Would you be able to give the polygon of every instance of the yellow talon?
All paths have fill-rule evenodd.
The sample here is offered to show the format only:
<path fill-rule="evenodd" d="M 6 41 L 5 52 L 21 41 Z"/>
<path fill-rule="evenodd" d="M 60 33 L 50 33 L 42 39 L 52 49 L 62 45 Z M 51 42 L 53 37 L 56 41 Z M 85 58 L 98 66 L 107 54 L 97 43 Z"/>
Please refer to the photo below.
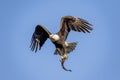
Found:
<path fill-rule="evenodd" d="M 65 53 L 63 58 L 64 60 L 68 59 L 67 53 L 66 55 Z"/>
<path fill-rule="evenodd" d="M 67 58 L 68 60 L 68 56 L 65 54 L 62 56 L 60 56 L 60 61 L 62 62 L 66 60 Z"/>

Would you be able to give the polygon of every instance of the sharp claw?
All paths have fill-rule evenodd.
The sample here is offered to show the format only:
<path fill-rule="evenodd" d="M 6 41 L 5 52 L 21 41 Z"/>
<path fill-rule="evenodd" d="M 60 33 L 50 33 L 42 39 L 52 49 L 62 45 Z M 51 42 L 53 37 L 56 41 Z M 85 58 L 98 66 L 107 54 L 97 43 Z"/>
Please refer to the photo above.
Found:
<path fill-rule="evenodd" d="M 62 55 L 64 56 L 60 56 L 60 61 L 62 62 L 66 60 L 67 58 L 68 60 L 68 58 L 67 54 Z"/>
<path fill-rule="evenodd" d="M 64 54 L 64 58 L 65 60 L 69 58 L 68 57 L 67 54 Z"/>
<path fill-rule="evenodd" d="M 68 60 L 68 56 L 65 54 L 62 56 L 60 56 L 60 60 L 62 68 L 66 71 L 70 71 L 71 73 L 72 70 L 67 69 L 64 67 L 64 63 L 67 58 Z"/>

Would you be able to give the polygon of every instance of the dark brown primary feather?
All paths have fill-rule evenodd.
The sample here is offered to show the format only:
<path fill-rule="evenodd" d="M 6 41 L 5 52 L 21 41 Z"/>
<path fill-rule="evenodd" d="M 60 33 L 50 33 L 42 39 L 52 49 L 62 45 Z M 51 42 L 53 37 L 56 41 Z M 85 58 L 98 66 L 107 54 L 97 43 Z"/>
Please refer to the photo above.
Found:
<path fill-rule="evenodd" d="M 91 28 L 92 25 L 85 20 L 80 18 L 76 18 L 72 16 L 65 16 L 63 17 L 62 17 L 61 21 L 60 30 L 57 34 L 62 37 L 63 40 L 67 40 L 66 39 L 68 35 L 71 30 L 79 32 L 84 32 L 84 33 L 88 32 L 89 33 L 91 29 L 92 31 L 92 26 Z"/>
<path fill-rule="evenodd" d="M 34 32 L 32 36 L 31 43 L 31 45 L 30 46 L 32 51 L 36 50 L 35 51 L 35 53 L 38 49 L 39 46 L 39 51 L 47 39 L 47 37 L 48 39 L 50 34 L 52 34 L 44 27 L 40 25 L 37 25 Z"/>

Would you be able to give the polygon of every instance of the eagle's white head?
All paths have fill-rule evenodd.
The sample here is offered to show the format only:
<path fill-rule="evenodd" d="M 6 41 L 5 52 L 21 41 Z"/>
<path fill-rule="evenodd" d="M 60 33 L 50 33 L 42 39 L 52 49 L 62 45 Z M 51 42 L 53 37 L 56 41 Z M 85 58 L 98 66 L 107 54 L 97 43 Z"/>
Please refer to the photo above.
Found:
<path fill-rule="evenodd" d="M 60 39 L 60 38 L 57 34 L 53 35 L 55 34 L 52 34 L 48 37 L 54 42 Z"/>

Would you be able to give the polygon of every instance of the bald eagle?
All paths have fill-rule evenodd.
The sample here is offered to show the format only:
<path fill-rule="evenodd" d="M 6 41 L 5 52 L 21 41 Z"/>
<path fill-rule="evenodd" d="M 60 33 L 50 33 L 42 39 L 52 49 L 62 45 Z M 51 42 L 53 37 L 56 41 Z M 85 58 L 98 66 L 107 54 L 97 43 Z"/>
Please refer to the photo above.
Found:
<path fill-rule="evenodd" d="M 34 32 L 32 36 L 30 48 L 32 49 L 30 50 L 37 52 L 38 48 L 40 50 L 43 45 L 48 38 L 50 39 L 55 46 L 56 48 L 54 53 L 55 55 L 59 54 L 60 56 L 60 60 L 62 67 L 65 71 L 72 71 L 70 70 L 65 68 L 64 66 L 64 62 L 67 58 L 68 60 L 68 56 L 67 54 L 74 50 L 77 44 L 77 42 L 66 42 L 67 37 L 70 31 L 72 30 L 74 31 L 86 33 L 87 31 L 89 34 L 91 29 L 92 31 L 92 26 L 91 28 L 92 25 L 87 21 L 83 19 L 71 16 L 63 16 L 61 20 L 60 28 L 59 32 L 58 32 L 55 34 L 53 34 L 47 30 L 44 26 L 40 25 L 37 25 Z"/>

